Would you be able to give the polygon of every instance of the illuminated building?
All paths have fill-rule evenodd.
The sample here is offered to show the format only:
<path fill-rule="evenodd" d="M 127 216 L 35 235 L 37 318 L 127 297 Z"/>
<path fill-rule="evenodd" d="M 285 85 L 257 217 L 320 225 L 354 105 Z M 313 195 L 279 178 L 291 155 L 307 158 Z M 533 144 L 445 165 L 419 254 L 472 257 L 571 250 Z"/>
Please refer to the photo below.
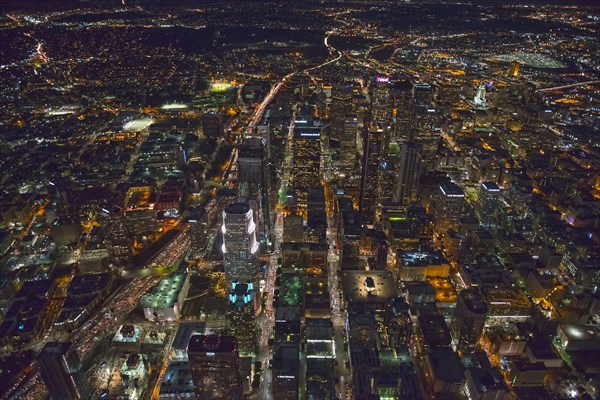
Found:
<path fill-rule="evenodd" d="M 98 216 L 107 239 L 107 246 L 109 263 L 113 266 L 120 269 L 131 269 L 134 265 L 134 261 L 132 249 L 132 239 L 126 225 L 124 214 L 114 211 L 110 212 L 104 209 Z"/>
<path fill-rule="evenodd" d="M 242 399 L 242 386 L 240 372 L 240 364 L 237 341 L 234 336 L 210 335 L 191 335 L 188 347 L 188 356 L 195 393 L 198 399 L 207 400 L 237 400 Z"/>
<path fill-rule="evenodd" d="M 426 358 L 427 364 L 430 372 L 433 385 L 433 389 L 435 393 L 450 393 L 457 394 L 462 392 L 466 381 L 464 370 L 459 357 L 457 353 L 448 348 L 441 348 L 437 349 L 430 349 Z"/>
<path fill-rule="evenodd" d="M 357 310 L 371 310 L 383 313 L 389 301 L 398 295 L 392 273 L 388 271 L 344 271 L 341 276 L 343 292 L 345 296 L 345 301 L 348 307 Z"/>
<path fill-rule="evenodd" d="M 340 145 L 341 149 L 341 154 L 340 171 L 346 174 L 351 173 L 354 169 L 356 162 L 357 145 L 358 123 L 356 115 L 349 115 L 344 118 L 344 123 L 343 132 Z"/>
<path fill-rule="evenodd" d="M 419 186 L 419 180 L 422 166 L 422 162 L 420 150 L 420 146 L 413 142 L 406 142 L 401 145 L 401 150 L 400 154 L 397 179 L 394 185 L 393 194 L 393 200 L 403 205 L 407 205 L 416 200 Z"/>
<path fill-rule="evenodd" d="M 406 251 L 400 252 L 397 256 L 397 260 L 398 276 L 400 280 L 405 280 L 409 281 L 413 280 L 422 281 L 432 277 L 448 277 L 450 269 L 450 265 L 447 259 L 443 256 L 441 252 L 428 252 Z"/>
<path fill-rule="evenodd" d="M 272 364 L 273 384 L 272 382 L 273 398 L 280 400 L 297 400 L 298 398 L 300 369 L 299 348 L 298 344 L 284 343 L 278 346 L 274 353 Z"/>
<path fill-rule="evenodd" d="M 508 398 L 508 390 L 503 376 L 497 367 L 489 369 L 475 367 L 466 369 L 466 380 L 465 391 L 470 400 L 499 400 Z"/>
<path fill-rule="evenodd" d="M 377 195 L 379 179 L 379 170 L 382 158 L 384 131 L 380 126 L 373 125 L 363 132 L 363 155 L 360 198 L 359 207 L 362 224 L 372 225 L 374 220 L 377 203 Z"/>
<path fill-rule="evenodd" d="M 343 142 L 346 132 L 345 124 L 346 122 L 346 117 L 352 113 L 352 91 L 353 89 L 351 84 L 334 84 L 332 88 L 331 107 L 331 138 L 335 140 Z"/>
<path fill-rule="evenodd" d="M 451 182 L 447 182 L 439 185 L 437 194 L 435 199 L 435 203 L 433 213 L 436 221 L 435 224 L 435 229 L 438 234 L 441 234 L 448 230 L 458 230 L 461 220 L 464 201 L 464 192 L 459 186 Z"/>
<path fill-rule="evenodd" d="M 459 292 L 458 299 L 454 315 L 454 323 L 453 328 L 457 349 L 461 351 L 469 351 L 474 349 L 479 341 L 484 328 L 487 311 L 487 307 L 482 296 L 477 290 L 468 288 Z"/>
<path fill-rule="evenodd" d="M 293 156 L 291 187 L 296 191 L 298 198 L 298 205 L 302 207 L 306 206 L 308 191 L 309 188 L 316 186 L 320 183 L 321 138 L 323 131 L 325 127 L 310 116 L 298 116 L 295 122 L 294 135 L 292 146 Z"/>
<path fill-rule="evenodd" d="M 230 326 L 230 334 L 236 338 L 240 354 L 255 354 L 256 346 L 255 303 L 256 305 L 255 292 L 252 283 L 241 284 L 234 281 L 232 284 L 232 288 L 229 294 L 230 309 L 228 315 Z"/>
<path fill-rule="evenodd" d="M 488 228 L 494 226 L 495 219 L 494 215 L 501 201 L 501 189 L 493 182 L 482 182 L 480 189 L 479 199 L 480 209 L 479 220 L 481 225 Z"/>
<path fill-rule="evenodd" d="M 80 359 L 75 350 L 71 348 L 73 342 L 48 342 L 42 350 L 37 359 L 42 378 L 53 399 L 70 400 L 87 399 L 91 398 L 91 390 L 82 371 L 82 367 Z"/>
<path fill-rule="evenodd" d="M 178 319 L 181 313 L 182 308 L 188 293 L 190 284 L 190 278 L 188 274 L 184 273 L 175 273 L 166 277 L 155 287 L 149 292 L 143 295 L 141 299 L 141 303 L 143 308 L 146 319 L 150 321 L 155 321 L 155 319 L 172 321 Z"/>
<path fill-rule="evenodd" d="M 219 138 L 223 136 L 224 130 L 223 125 L 222 118 L 219 112 L 215 110 L 216 111 L 210 111 L 203 113 L 202 118 L 202 123 L 203 133 L 205 137 L 214 138 Z"/>
<path fill-rule="evenodd" d="M 480 108 L 484 108 L 487 106 L 486 93 L 485 85 L 481 84 L 478 88 L 475 96 L 473 102 L 476 107 Z"/>
<path fill-rule="evenodd" d="M 228 205 L 223 212 L 223 223 L 222 227 L 223 239 L 222 251 L 223 251 L 224 266 L 228 291 L 233 287 L 233 282 L 246 283 L 252 283 L 254 287 L 258 287 L 258 251 L 259 245 L 256 239 L 256 226 L 254 220 L 254 214 L 252 209 L 248 203 L 237 202 Z"/>
<path fill-rule="evenodd" d="M 517 61 L 512 61 L 510 67 L 510 75 L 515 77 L 518 76 L 519 71 L 520 67 L 520 63 Z"/>
<path fill-rule="evenodd" d="M 127 398 L 131 400 L 138 400 L 141 396 L 142 389 L 143 389 L 148 375 L 146 369 L 142 355 L 135 353 L 130 353 L 120 369 L 120 375 L 124 385 L 123 391 Z"/>
<path fill-rule="evenodd" d="M 435 124 L 436 110 L 432 104 L 433 95 L 431 86 L 428 84 L 421 83 L 413 85 L 413 99 L 410 123 L 410 139 L 420 144 L 422 148 L 421 153 L 425 164 L 429 167 L 433 167 L 438 148 L 439 134 Z"/>
<path fill-rule="evenodd" d="M 390 81 L 389 77 L 380 76 L 376 77 L 372 92 L 371 113 L 371 121 L 373 124 L 377 124 L 387 129 L 391 123 L 391 113 L 390 88 Z"/>

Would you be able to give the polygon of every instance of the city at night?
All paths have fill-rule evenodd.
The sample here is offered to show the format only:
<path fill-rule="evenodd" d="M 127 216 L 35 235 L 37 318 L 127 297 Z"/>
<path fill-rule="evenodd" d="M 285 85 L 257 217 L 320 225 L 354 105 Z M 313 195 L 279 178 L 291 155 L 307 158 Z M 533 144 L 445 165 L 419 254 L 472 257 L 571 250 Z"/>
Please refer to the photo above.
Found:
<path fill-rule="evenodd" d="M 600 400 L 600 1 L 586 0 L 0 0 L 0 400 L 568 400 Z"/>

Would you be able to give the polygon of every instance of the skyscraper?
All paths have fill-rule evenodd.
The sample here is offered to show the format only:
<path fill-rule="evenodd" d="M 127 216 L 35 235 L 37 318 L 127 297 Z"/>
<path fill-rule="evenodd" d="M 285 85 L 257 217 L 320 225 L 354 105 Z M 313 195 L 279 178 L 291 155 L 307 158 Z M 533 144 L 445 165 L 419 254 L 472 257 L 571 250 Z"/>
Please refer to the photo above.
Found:
<path fill-rule="evenodd" d="M 255 291 L 252 283 L 245 284 L 233 282 L 231 291 L 229 293 L 230 310 L 228 314 L 230 330 L 230 334 L 235 337 L 238 343 L 239 353 L 247 355 L 254 354 L 256 350 L 256 346 L 255 297 Z"/>
<path fill-rule="evenodd" d="M 224 267 L 228 291 L 232 289 L 234 281 L 240 283 L 252 283 L 254 287 L 258 287 L 258 250 L 259 246 L 256 237 L 256 225 L 254 221 L 254 212 L 248 203 L 241 202 L 237 202 L 228 205 L 223 212 L 223 223 L 222 227 L 223 239 L 222 249 L 224 258 Z"/>
<path fill-rule="evenodd" d="M 436 111 L 433 107 L 433 92 L 431 86 L 425 83 L 413 84 L 413 100 L 410 125 L 410 138 L 421 145 L 421 154 L 424 166 L 431 169 L 434 165 L 440 136 L 436 124 Z"/>
<path fill-rule="evenodd" d="M 482 182 L 480 190 L 479 199 L 480 209 L 479 218 L 480 222 L 484 227 L 489 228 L 494 225 L 494 214 L 499 204 L 501 196 L 501 190 L 495 182 Z"/>
<path fill-rule="evenodd" d="M 372 123 L 381 125 L 384 129 L 391 125 L 391 114 L 390 89 L 390 79 L 387 77 L 380 76 L 376 77 L 372 92 L 371 113 L 371 119 Z"/>
<path fill-rule="evenodd" d="M 45 384 L 53 399 L 58 400 L 87 399 L 91 398 L 91 390 L 81 370 L 82 366 L 79 358 L 76 352 L 72 347 L 72 342 L 48 342 L 42 350 L 37 359 L 41 374 Z"/>
<path fill-rule="evenodd" d="M 464 199 L 464 192 L 459 186 L 452 182 L 446 182 L 439 185 L 438 193 L 435 199 L 434 216 L 436 221 L 435 225 L 435 229 L 438 234 L 441 234 L 450 229 L 457 230 L 459 227 L 462 214 Z"/>
<path fill-rule="evenodd" d="M 211 335 L 192 335 L 188 345 L 188 357 L 196 398 L 204 400 L 237 400 L 242 399 L 242 388 L 237 340 L 234 336 Z"/>
<path fill-rule="evenodd" d="M 311 116 L 299 116 L 295 121 L 294 135 L 292 147 L 293 153 L 293 163 L 291 185 L 298 197 L 298 205 L 302 207 L 306 207 L 308 188 L 316 186 L 320 183 L 321 138 L 324 127 L 319 121 L 315 121 Z"/>
<path fill-rule="evenodd" d="M 470 288 L 462 290 L 459 294 L 454 315 L 454 323 L 453 328 L 457 349 L 461 351 L 470 351 L 475 348 L 482 334 L 488 309 L 480 292 L 475 289 Z"/>
<path fill-rule="evenodd" d="M 406 205 L 416 200 L 422 166 L 421 149 L 417 143 L 413 142 L 405 142 L 400 147 L 400 153 L 397 179 L 394 186 L 393 201 Z"/>
<path fill-rule="evenodd" d="M 373 224 L 375 211 L 377 204 L 377 197 L 379 177 L 379 171 L 382 158 L 382 149 L 384 137 L 384 129 L 377 125 L 372 125 L 363 132 L 363 156 L 361 182 L 361 189 L 359 205 L 362 223 L 369 225 Z"/>
<path fill-rule="evenodd" d="M 344 136 L 346 116 L 352 113 L 352 84 L 334 84 L 332 89 L 331 110 L 331 138 L 341 141 Z"/>
<path fill-rule="evenodd" d="M 341 139 L 340 148 L 341 146 L 341 154 L 340 171 L 347 175 L 353 171 L 356 163 L 357 141 L 358 123 L 356 115 L 347 115 L 344 119 L 344 130 Z"/>

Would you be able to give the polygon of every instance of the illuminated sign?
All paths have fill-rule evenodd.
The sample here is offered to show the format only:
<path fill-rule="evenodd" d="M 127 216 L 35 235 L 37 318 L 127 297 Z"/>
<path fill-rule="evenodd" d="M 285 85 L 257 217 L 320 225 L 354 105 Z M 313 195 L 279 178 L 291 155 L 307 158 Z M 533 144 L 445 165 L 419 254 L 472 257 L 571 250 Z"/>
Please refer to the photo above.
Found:
<path fill-rule="evenodd" d="M 383 76 L 380 76 L 376 77 L 376 82 L 379 83 L 389 83 L 390 79 L 389 77 Z"/>
<path fill-rule="evenodd" d="M 320 137 L 320 133 L 301 133 L 300 136 L 303 137 Z"/>

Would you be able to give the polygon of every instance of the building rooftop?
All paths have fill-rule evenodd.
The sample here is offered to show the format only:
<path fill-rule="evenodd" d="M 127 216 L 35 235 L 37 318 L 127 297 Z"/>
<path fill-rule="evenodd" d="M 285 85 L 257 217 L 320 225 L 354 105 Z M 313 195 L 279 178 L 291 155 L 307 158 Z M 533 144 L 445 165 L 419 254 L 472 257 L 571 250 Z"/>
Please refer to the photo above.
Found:
<path fill-rule="evenodd" d="M 473 313 L 478 314 L 486 314 L 488 310 L 487 306 L 480 292 L 474 289 L 469 288 L 462 290 L 459 294 L 460 298 L 463 300 L 468 310 Z"/>
<path fill-rule="evenodd" d="M 176 273 L 164 278 L 152 291 L 144 295 L 141 299 L 142 306 L 145 308 L 160 309 L 168 308 L 173 306 L 177 300 L 178 295 L 183 286 L 186 277 L 184 273 Z"/>
<path fill-rule="evenodd" d="M 404 267 L 435 265 L 440 265 L 449 263 L 448 261 L 443 255 L 440 251 L 430 252 L 406 251 L 399 254 L 399 258 L 401 262 Z"/>
<path fill-rule="evenodd" d="M 458 354 L 448 348 L 442 349 L 433 349 L 429 351 L 427 357 L 429 366 L 430 366 L 432 374 L 435 378 L 445 382 L 461 382 L 465 381 L 465 374 Z"/>
<path fill-rule="evenodd" d="M 225 213 L 228 214 L 246 214 L 251 209 L 249 204 L 247 203 L 238 202 L 236 203 L 232 203 L 226 206 L 225 209 Z"/>
<path fill-rule="evenodd" d="M 211 334 L 212 335 L 191 335 L 188 347 L 188 352 L 201 352 L 224 353 L 237 352 L 237 342 L 236 337 Z"/>
<path fill-rule="evenodd" d="M 387 271 L 344 271 L 342 274 L 342 280 L 343 290 L 348 300 L 352 302 L 361 302 L 386 301 L 390 298 L 398 296 L 396 285 L 391 272 Z"/>

